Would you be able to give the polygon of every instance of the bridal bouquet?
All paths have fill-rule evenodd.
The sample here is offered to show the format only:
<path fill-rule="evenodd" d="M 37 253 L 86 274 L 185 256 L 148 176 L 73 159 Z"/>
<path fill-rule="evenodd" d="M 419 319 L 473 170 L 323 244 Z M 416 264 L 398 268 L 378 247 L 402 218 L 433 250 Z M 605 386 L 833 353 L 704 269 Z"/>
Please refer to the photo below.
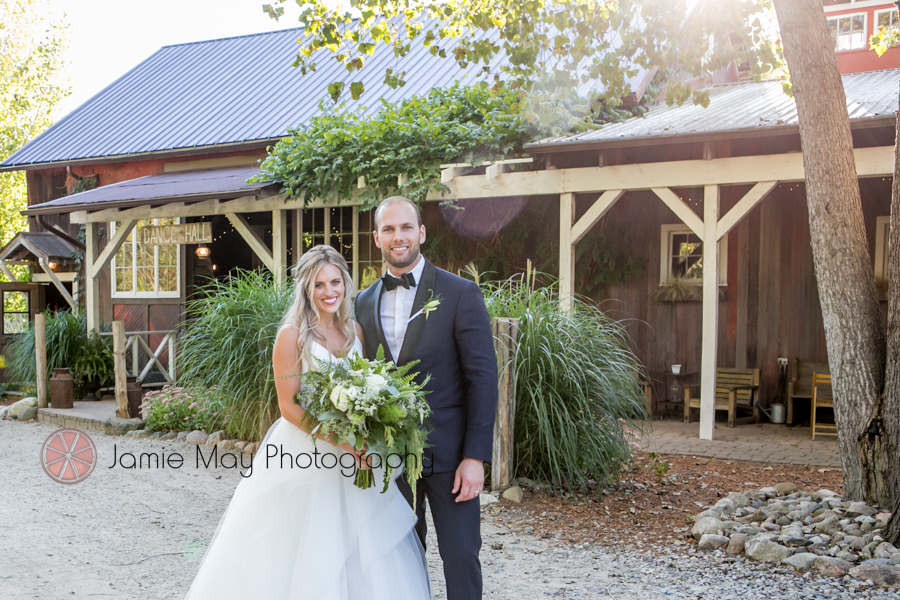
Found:
<path fill-rule="evenodd" d="M 312 427 L 311 433 L 321 432 L 334 445 L 348 443 L 358 450 L 367 447 L 366 460 L 370 466 L 384 465 L 384 493 L 389 487 L 395 469 L 403 465 L 415 499 L 416 481 L 421 474 L 426 432 L 419 427 L 430 413 L 422 388 L 429 378 L 421 385 L 414 384 L 415 373 L 407 374 L 416 362 L 399 367 L 384 360 L 383 351 L 380 347 L 375 361 L 356 356 L 333 362 L 316 359 L 319 369 L 307 371 L 303 376 L 303 385 L 295 400 L 306 404 L 303 419 Z M 371 470 L 360 470 L 355 474 L 355 485 L 364 489 L 374 486 L 374 476 Z"/>

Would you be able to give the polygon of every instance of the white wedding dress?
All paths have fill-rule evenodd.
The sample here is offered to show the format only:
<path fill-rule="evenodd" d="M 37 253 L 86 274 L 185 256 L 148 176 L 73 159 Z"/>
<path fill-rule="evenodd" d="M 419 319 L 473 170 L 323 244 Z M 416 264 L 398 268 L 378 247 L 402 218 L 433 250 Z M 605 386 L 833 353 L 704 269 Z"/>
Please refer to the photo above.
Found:
<path fill-rule="evenodd" d="M 423 548 L 414 530 L 415 515 L 393 481 L 388 492 L 381 494 L 383 471 L 375 469 L 375 486 L 365 490 L 355 487 L 352 476 L 343 475 L 340 461 L 334 469 L 322 468 L 322 454 L 331 453 L 339 460 L 345 451 L 312 437 L 280 417 L 266 434 L 253 461 L 252 474 L 240 482 L 214 534 L 186 598 L 192 600 L 426 600 L 432 597 Z M 285 457 L 283 469 L 279 460 L 281 450 L 294 456 L 319 450 L 319 468 L 291 466 Z M 323 360 L 336 360 L 323 346 L 315 345 L 312 354 Z M 268 444 L 280 450 L 266 465 Z M 352 352 L 362 353 L 358 339 Z M 301 456 L 303 466 L 309 461 Z"/>

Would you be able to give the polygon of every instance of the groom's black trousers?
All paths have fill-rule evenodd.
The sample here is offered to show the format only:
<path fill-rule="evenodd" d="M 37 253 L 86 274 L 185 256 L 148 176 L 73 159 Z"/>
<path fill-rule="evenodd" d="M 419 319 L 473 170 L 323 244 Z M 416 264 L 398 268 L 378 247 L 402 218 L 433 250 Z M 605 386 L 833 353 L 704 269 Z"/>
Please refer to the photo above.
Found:
<path fill-rule="evenodd" d="M 433 473 L 418 480 L 416 508 L 417 517 L 416 532 L 425 548 L 427 528 L 425 516 L 425 496 L 430 506 L 438 542 L 438 549 L 442 559 L 448 600 L 481 600 L 483 587 L 479 554 L 482 542 L 480 532 L 480 505 L 478 497 L 464 502 L 456 502 L 456 495 L 452 494 L 455 472 Z M 412 492 L 403 473 L 397 480 L 398 488 L 412 507 Z"/>

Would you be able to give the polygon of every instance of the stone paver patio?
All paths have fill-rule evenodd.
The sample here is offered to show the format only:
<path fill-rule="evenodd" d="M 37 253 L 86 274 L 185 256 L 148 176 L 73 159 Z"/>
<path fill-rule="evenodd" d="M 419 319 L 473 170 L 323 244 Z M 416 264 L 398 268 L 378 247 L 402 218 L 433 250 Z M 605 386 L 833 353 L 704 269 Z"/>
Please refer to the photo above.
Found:
<path fill-rule="evenodd" d="M 661 454 L 690 455 L 716 458 L 720 459 L 821 466 L 840 468 L 840 459 L 836 437 L 821 437 L 811 440 L 809 427 L 790 427 L 768 423 L 756 425 L 746 425 L 730 428 L 717 422 L 713 441 L 699 439 L 699 422 L 687 423 L 677 420 L 652 421 L 652 431 L 643 435 L 640 444 L 643 451 Z"/>

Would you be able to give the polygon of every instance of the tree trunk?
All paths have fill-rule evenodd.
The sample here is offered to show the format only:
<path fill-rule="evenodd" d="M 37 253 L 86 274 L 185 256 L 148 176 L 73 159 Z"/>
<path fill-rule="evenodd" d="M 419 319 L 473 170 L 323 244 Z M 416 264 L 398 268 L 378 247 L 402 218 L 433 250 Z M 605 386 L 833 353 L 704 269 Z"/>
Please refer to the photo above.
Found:
<path fill-rule="evenodd" d="M 885 385 L 882 404 L 879 412 L 883 422 L 887 469 L 884 477 L 885 493 L 882 507 L 892 508 L 892 516 L 884 536 L 887 541 L 896 544 L 900 541 L 900 397 L 900 276 L 893 275 L 900 272 L 900 113 L 898 113 L 895 136 L 895 163 L 892 190 L 888 264 L 887 269 L 888 281 L 887 353 L 886 358 Z M 893 503 L 887 503 L 892 497 Z"/>
<path fill-rule="evenodd" d="M 878 306 L 872 266 L 865 232 L 845 95 L 821 0 L 774 0 L 797 105 L 805 173 L 812 249 L 833 383 L 834 407 L 844 479 L 845 499 L 873 501 L 866 497 L 867 487 L 857 443 L 877 408 L 885 373 L 885 337 Z M 880 444 L 878 454 L 885 449 Z"/>

